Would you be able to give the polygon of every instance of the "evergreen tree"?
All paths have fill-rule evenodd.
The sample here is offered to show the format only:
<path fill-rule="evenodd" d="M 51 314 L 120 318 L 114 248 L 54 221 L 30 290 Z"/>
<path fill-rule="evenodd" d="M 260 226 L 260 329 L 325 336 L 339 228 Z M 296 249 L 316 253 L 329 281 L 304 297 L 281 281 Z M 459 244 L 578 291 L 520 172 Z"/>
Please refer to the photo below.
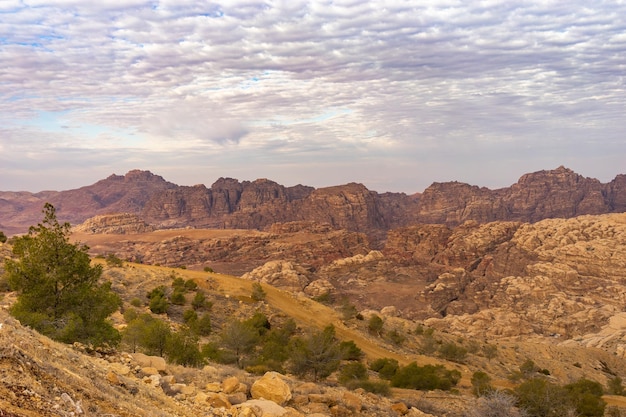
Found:
<path fill-rule="evenodd" d="M 338 342 L 335 337 L 335 331 L 334 326 L 329 325 L 322 331 L 314 333 L 306 337 L 300 338 L 293 338 L 290 344 L 290 352 L 291 366 L 293 371 L 296 375 L 303 376 L 309 373 L 313 375 L 314 381 L 328 376 L 333 372 L 338 369 L 342 353 Z"/>
<path fill-rule="evenodd" d="M 117 344 L 120 339 L 119 333 L 107 319 L 121 304 L 120 298 L 112 291 L 109 283 L 99 283 L 103 268 L 99 265 L 92 266 L 86 245 L 73 244 L 69 242 L 70 223 L 58 223 L 55 208 L 47 202 L 43 208 L 44 220 L 36 226 L 31 226 L 27 235 L 15 238 L 13 249 L 14 259 L 7 259 L 5 263 L 9 284 L 18 294 L 17 300 L 10 312 L 24 324 L 51 338 L 68 343 L 78 342 L 96 345 L 109 344 Z"/>

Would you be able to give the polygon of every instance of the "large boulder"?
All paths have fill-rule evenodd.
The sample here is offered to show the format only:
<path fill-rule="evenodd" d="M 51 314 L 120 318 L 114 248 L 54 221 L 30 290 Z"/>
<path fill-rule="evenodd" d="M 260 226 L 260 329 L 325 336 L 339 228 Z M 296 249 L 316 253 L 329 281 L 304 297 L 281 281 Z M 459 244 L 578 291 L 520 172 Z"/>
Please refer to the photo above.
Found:
<path fill-rule="evenodd" d="M 274 372 L 268 372 L 251 386 L 251 395 L 253 399 L 263 399 L 272 401 L 280 405 L 283 405 L 292 398 L 291 390 L 281 374 Z"/>

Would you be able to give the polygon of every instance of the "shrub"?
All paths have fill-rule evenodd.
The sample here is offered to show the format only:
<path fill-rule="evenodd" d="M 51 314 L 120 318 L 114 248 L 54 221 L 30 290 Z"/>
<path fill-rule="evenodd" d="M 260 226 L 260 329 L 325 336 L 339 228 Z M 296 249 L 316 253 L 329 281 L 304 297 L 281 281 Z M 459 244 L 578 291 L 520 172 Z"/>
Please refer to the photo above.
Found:
<path fill-rule="evenodd" d="M 420 367 L 414 361 L 408 365 L 399 369 L 391 380 L 391 385 L 395 387 L 423 390 L 435 390 L 433 389 L 449 390 L 459 382 L 461 376 L 460 372 L 456 370 L 447 370 L 441 365 L 427 365 Z"/>
<path fill-rule="evenodd" d="M 384 324 L 383 319 L 377 315 L 372 315 L 368 321 L 368 331 L 372 334 L 374 334 L 380 336 L 382 333 L 383 328 Z"/>
<path fill-rule="evenodd" d="M 624 395 L 624 388 L 622 384 L 622 380 L 619 376 L 615 376 L 614 378 L 609 379 L 608 384 L 608 392 L 613 395 Z"/>
<path fill-rule="evenodd" d="M 370 364 L 370 369 L 378 373 L 380 377 L 389 380 L 391 380 L 398 370 L 400 368 L 397 360 L 389 358 L 381 358 L 374 361 Z"/>
<path fill-rule="evenodd" d="M 0 243 L 6 243 L 7 239 L 7 236 L 3 233 L 5 232 L 0 231 Z"/>
<path fill-rule="evenodd" d="M 387 338 L 395 345 L 399 346 L 403 344 L 406 340 L 406 337 L 400 333 L 395 329 L 393 329 L 387 333 Z"/>
<path fill-rule="evenodd" d="M 210 267 L 206 266 L 203 268 L 204 272 L 213 273 L 214 273 L 214 270 Z"/>
<path fill-rule="evenodd" d="M 352 381 L 358 380 L 360 381 L 368 379 L 367 369 L 363 363 L 359 362 L 350 362 L 345 365 L 340 369 L 338 379 L 339 382 L 344 385 Z"/>
<path fill-rule="evenodd" d="M 456 362 L 463 362 L 467 355 L 467 349 L 452 342 L 448 342 L 441 345 L 439 349 L 439 354 L 444 358 L 451 361 Z"/>
<path fill-rule="evenodd" d="M 171 294 L 170 298 L 170 302 L 173 304 L 178 305 L 184 305 L 186 301 L 185 295 L 183 291 L 177 289 Z"/>
<path fill-rule="evenodd" d="M 341 351 L 343 360 L 354 361 L 359 361 L 363 358 L 364 354 L 362 350 L 354 343 L 351 339 L 350 341 L 341 342 L 339 346 Z"/>
<path fill-rule="evenodd" d="M 105 258 L 105 261 L 108 267 L 123 267 L 124 263 L 124 261 L 113 253 L 109 253 Z"/>
<path fill-rule="evenodd" d="M 197 290 L 198 286 L 198 285 L 195 280 L 191 279 L 189 279 L 185 281 L 184 285 L 184 289 L 189 292 Z"/>
<path fill-rule="evenodd" d="M 256 282 L 252 284 L 252 291 L 251 298 L 255 301 L 260 301 L 265 300 L 266 296 L 266 293 L 261 284 L 257 282 Z"/>
<path fill-rule="evenodd" d="M 391 393 L 390 387 L 388 382 L 384 381 L 358 380 L 357 381 L 353 381 L 347 384 L 348 388 L 353 390 L 359 388 L 361 388 L 368 392 L 384 396 L 389 396 Z"/>
<path fill-rule="evenodd" d="M 203 291 L 199 290 L 197 290 L 193 299 L 191 303 L 192 307 L 196 310 L 207 309 L 211 309 L 212 305 L 213 304 L 209 301 L 208 301 Z"/>
<path fill-rule="evenodd" d="M 473 373 L 471 380 L 472 388 L 472 392 L 475 396 L 479 397 L 487 395 L 495 390 L 491 385 L 491 378 L 485 372 L 477 371 Z"/>

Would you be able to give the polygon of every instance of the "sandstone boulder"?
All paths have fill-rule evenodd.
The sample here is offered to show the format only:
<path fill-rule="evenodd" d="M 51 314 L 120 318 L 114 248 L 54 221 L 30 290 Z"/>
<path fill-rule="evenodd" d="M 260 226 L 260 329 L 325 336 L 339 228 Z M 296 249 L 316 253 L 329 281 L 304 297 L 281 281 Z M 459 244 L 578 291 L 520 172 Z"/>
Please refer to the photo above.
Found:
<path fill-rule="evenodd" d="M 279 405 L 283 405 L 292 398 L 291 391 L 288 384 L 284 380 L 282 375 L 276 372 L 267 372 L 264 376 L 257 380 L 251 387 L 251 395 L 253 399 L 263 399 L 272 401 Z"/>

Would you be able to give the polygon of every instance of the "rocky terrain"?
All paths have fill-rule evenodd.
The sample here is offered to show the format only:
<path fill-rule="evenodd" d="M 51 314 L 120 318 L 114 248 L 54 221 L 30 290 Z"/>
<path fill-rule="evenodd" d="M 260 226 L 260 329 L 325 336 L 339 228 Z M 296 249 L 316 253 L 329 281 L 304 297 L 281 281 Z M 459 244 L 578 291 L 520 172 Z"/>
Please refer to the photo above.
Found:
<path fill-rule="evenodd" d="M 262 230 L 276 223 L 307 221 L 327 224 L 334 228 L 366 233 L 375 245 L 388 230 L 419 223 L 430 223 L 454 226 L 471 219 L 479 222 L 504 221 L 534 222 L 548 218 L 567 218 L 587 214 L 600 214 L 626 211 L 626 175 L 619 175 L 609 183 L 603 184 L 595 179 L 583 177 L 564 167 L 527 174 L 510 187 L 494 190 L 457 182 L 434 183 L 420 194 L 379 193 L 355 183 L 317 189 L 301 185 L 286 187 L 266 179 L 241 182 L 235 179 L 220 178 L 211 185 L 179 186 L 147 171 L 130 171 L 125 176 L 113 175 L 92 185 L 69 191 L 19 192 L 0 192 L 0 229 L 9 234 L 23 233 L 39 220 L 44 203 L 49 202 L 55 206 L 60 220 L 77 224 L 97 215 L 120 213 L 134 214 L 157 229 L 182 227 Z"/>

